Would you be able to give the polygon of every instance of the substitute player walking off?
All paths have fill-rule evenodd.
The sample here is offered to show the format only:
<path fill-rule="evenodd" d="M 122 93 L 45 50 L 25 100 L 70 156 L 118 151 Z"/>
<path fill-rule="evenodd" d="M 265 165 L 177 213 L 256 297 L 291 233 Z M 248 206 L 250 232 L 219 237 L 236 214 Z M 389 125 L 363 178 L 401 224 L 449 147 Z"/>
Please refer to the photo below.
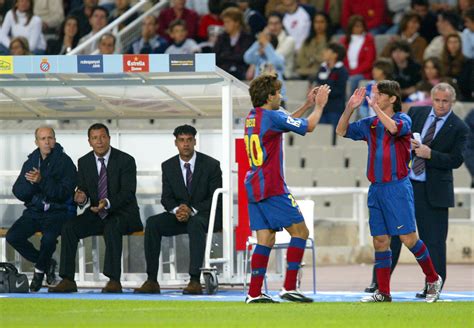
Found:
<path fill-rule="evenodd" d="M 350 117 L 363 101 L 365 96 L 365 88 L 358 88 L 349 100 L 337 126 L 336 133 L 341 136 L 355 140 L 365 140 L 368 145 L 368 153 L 367 176 L 371 183 L 368 194 L 369 223 L 375 251 L 375 264 L 378 288 L 373 295 L 362 298 L 360 302 L 391 302 L 390 287 L 390 271 L 392 256 L 390 245 L 391 236 L 398 235 L 405 246 L 413 253 L 426 276 L 428 287 L 426 297 L 428 303 L 437 302 L 442 285 L 442 278 L 436 273 L 428 250 L 423 241 L 419 239 L 416 230 L 413 189 L 408 177 L 411 147 L 411 120 L 409 116 L 401 112 L 401 93 L 398 82 L 384 80 L 377 83 L 372 89 L 372 99 L 366 98 L 371 108 L 375 111 L 376 115 L 349 124 Z"/>
<path fill-rule="evenodd" d="M 281 97 L 280 92 L 282 83 L 273 75 L 262 75 L 251 82 L 249 91 L 252 103 L 255 108 L 251 110 L 246 119 L 244 139 L 250 164 L 250 168 L 246 175 L 245 182 L 249 203 L 250 226 L 257 234 L 257 243 L 251 259 L 251 280 L 246 303 L 277 303 L 271 297 L 261 292 L 262 283 L 266 272 L 269 256 L 275 241 L 275 233 L 285 228 L 292 237 L 287 252 L 287 270 L 283 288 L 279 295 L 283 299 L 296 302 L 313 302 L 296 288 L 297 275 L 304 252 L 306 241 L 309 233 L 300 210 L 294 198 L 289 192 L 284 180 L 282 138 L 283 133 L 291 131 L 303 135 L 314 130 L 319 121 L 330 92 L 329 86 L 325 85 L 315 88 L 309 92 L 305 103 L 294 113 L 290 114 L 280 109 Z M 300 118 L 307 110 L 314 106 L 313 112 L 306 118 Z"/>

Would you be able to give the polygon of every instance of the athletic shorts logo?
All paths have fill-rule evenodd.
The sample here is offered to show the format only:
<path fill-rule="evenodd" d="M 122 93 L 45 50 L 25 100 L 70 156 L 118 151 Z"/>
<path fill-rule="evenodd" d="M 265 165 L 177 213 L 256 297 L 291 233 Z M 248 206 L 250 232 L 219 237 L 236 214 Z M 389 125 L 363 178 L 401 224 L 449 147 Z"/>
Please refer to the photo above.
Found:
<path fill-rule="evenodd" d="M 403 228 L 404 225 L 399 225 L 401 226 L 397 226 L 397 229 L 399 229 Z"/>
<path fill-rule="evenodd" d="M 301 126 L 301 122 L 300 120 L 296 120 L 294 119 L 290 116 L 288 116 L 287 119 L 286 123 L 287 123 L 296 127 L 300 127 Z"/>

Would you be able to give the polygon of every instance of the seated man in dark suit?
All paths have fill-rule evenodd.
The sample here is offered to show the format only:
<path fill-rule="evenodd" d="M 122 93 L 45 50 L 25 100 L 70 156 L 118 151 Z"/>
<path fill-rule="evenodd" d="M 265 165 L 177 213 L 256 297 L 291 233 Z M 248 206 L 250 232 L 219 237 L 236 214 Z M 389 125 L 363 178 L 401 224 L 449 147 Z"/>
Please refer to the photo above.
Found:
<path fill-rule="evenodd" d="M 153 15 L 149 15 L 144 18 L 142 23 L 141 38 L 132 43 L 132 44 L 126 53 L 131 54 L 160 54 L 164 53 L 168 46 L 168 41 L 156 34 L 157 26 L 158 23 L 156 19 Z"/>
<path fill-rule="evenodd" d="M 179 154 L 162 163 L 162 197 L 161 202 L 167 212 L 148 218 L 145 230 L 145 251 L 148 279 L 141 287 L 135 290 L 136 293 L 160 293 L 160 287 L 157 278 L 162 236 L 173 236 L 186 233 L 189 235 L 190 265 L 189 269 L 190 281 L 187 287 L 183 290 L 183 294 L 202 294 L 202 287 L 200 283 L 200 269 L 203 263 L 205 249 L 206 235 L 208 228 L 212 198 L 214 191 L 222 186 L 222 174 L 219 162 L 211 157 L 194 150 L 196 143 L 196 129 L 188 125 L 178 126 L 174 131 L 175 144 L 178 149 Z"/>
<path fill-rule="evenodd" d="M 35 264 L 34 275 L 30 285 L 30 291 L 37 292 L 42 286 L 45 274 L 48 285 L 54 284 L 56 263 L 52 256 L 56 248 L 57 239 L 60 235 L 63 224 L 69 219 L 76 216 L 76 207 L 73 201 L 74 188 L 77 182 L 76 168 L 70 157 L 65 153 L 61 145 L 56 142 L 54 129 L 48 127 L 39 127 L 35 132 L 35 142 L 38 147 L 28 157 L 13 187 L 13 194 L 20 200 L 24 202 L 26 208 L 21 216 L 8 231 L 6 239 L 9 244 L 26 259 Z M 28 239 L 36 232 L 42 232 L 41 244 L 38 251 Z"/>
<path fill-rule="evenodd" d="M 110 136 L 108 128 L 104 124 L 96 123 L 91 126 L 88 131 L 89 144 L 94 149 L 79 159 L 78 164 L 78 187 L 74 197 L 75 203 L 84 207 L 89 200 L 91 205 L 85 209 L 84 213 L 71 220 L 63 227 L 62 234 L 60 270 L 60 275 L 63 279 L 56 287 L 50 288 L 49 292 L 67 293 L 78 291 L 74 280 L 76 251 L 79 240 L 89 236 L 103 234 L 106 245 L 103 272 L 110 280 L 102 291 L 104 293 L 121 293 L 122 289 L 120 282 L 121 270 L 122 236 L 143 229 L 136 198 L 136 165 L 133 157 L 117 149 L 110 147 Z"/>

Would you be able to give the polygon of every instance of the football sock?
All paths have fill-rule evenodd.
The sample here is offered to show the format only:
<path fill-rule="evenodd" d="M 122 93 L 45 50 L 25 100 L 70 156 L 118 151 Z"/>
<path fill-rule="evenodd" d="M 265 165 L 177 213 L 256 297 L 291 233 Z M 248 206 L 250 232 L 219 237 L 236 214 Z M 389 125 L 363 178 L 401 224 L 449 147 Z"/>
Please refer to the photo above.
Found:
<path fill-rule="evenodd" d="M 248 295 L 252 297 L 257 297 L 261 295 L 261 289 L 263 281 L 265 277 L 268 261 L 271 250 L 271 248 L 266 246 L 257 244 L 253 253 L 251 261 L 251 278 Z"/>
<path fill-rule="evenodd" d="M 306 244 L 306 240 L 300 238 L 292 237 L 287 251 L 287 268 L 285 280 L 284 285 L 284 289 L 288 291 L 296 289 L 296 285 L 298 272 L 303 257 L 304 251 Z"/>
<path fill-rule="evenodd" d="M 418 240 L 417 242 L 410 250 L 414 255 L 416 259 L 423 271 L 426 276 L 427 282 L 432 283 L 438 280 L 438 275 L 435 270 L 428 250 L 426 246 L 422 240 Z"/>
<path fill-rule="evenodd" d="M 392 251 L 390 250 L 380 252 L 375 251 L 375 268 L 379 292 L 383 294 L 390 295 L 390 271 L 392 259 Z"/>

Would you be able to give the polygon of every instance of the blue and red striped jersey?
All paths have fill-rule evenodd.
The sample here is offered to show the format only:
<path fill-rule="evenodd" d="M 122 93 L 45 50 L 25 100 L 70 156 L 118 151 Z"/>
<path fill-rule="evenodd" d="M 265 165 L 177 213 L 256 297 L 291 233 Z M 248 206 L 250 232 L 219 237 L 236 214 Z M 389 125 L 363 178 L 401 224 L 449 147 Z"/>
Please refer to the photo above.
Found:
<path fill-rule="evenodd" d="M 297 133 L 303 135 L 307 132 L 308 122 L 304 117 L 300 119 L 291 117 L 288 113 L 282 110 L 269 110 L 261 108 L 255 108 L 250 111 L 245 121 L 245 133 L 244 137 L 250 168 L 245 177 L 245 184 L 249 202 L 258 202 L 264 199 L 274 196 L 284 194 L 289 192 L 284 179 L 282 136 L 284 132 L 292 131 Z"/>
<path fill-rule="evenodd" d="M 397 112 L 391 117 L 396 123 L 399 131 L 394 135 L 390 134 L 381 122 L 377 116 L 365 118 L 350 124 L 345 137 L 355 140 L 366 140 L 368 148 L 367 177 L 371 183 L 384 183 L 399 180 L 404 178 L 408 175 L 411 156 L 411 119 L 406 113 Z"/>

